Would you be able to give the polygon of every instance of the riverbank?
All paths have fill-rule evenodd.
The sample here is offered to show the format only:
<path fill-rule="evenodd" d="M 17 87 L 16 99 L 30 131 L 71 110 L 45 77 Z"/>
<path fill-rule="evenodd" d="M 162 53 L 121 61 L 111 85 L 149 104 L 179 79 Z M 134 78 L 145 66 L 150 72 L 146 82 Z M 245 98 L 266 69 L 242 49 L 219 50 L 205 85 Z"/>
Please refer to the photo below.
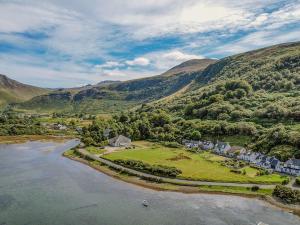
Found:
<path fill-rule="evenodd" d="M 98 171 L 115 178 L 123 181 L 129 183 L 154 190 L 159 191 L 165 191 L 178 192 L 190 194 L 201 193 L 223 195 L 231 195 L 249 198 L 255 198 L 260 200 L 264 200 L 272 206 L 275 206 L 281 209 L 295 214 L 296 215 L 300 216 L 300 206 L 292 206 L 284 204 L 278 201 L 272 197 L 272 189 L 267 190 L 261 189 L 255 192 L 248 187 L 234 187 L 230 186 L 210 185 L 203 185 L 191 186 L 176 184 L 167 183 L 161 182 L 159 183 L 143 179 L 139 177 L 115 170 L 107 166 L 100 162 L 89 159 L 89 160 L 82 158 L 78 153 L 74 152 L 67 151 L 63 155 L 68 158 L 79 162 L 89 166 Z"/>
<path fill-rule="evenodd" d="M 0 144 L 11 144 L 24 143 L 30 141 L 51 141 L 60 142 L 64 142 L 65 140 L 74 139 L 74 136 L 68 136 L 62 135 L 64 136 L 48 135 L 20 135 L 16 136 L 0 136 Z"/>

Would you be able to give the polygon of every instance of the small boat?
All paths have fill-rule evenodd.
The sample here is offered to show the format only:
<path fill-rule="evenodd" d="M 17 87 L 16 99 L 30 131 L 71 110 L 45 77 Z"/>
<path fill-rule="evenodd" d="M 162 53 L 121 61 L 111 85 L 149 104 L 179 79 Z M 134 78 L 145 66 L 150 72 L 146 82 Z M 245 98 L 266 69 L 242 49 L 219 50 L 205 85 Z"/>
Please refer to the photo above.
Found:
<path fill-rule="evenodd" d="M 261 222 L 260 222 L 256 225 L 268 225 L 268 224 Z"/>
<path fill-rule="evenodd" d="M 149 205 L 148 201 L 147 200 L 143 200 L 142 205 L 146 207 L 150 206 Z"/>

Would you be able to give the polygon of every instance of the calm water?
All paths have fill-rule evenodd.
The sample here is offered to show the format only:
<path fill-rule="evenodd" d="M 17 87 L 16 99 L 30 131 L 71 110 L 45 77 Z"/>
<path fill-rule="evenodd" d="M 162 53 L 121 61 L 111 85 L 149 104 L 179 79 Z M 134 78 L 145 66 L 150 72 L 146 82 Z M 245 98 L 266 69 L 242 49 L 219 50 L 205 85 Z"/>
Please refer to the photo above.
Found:
<path fill-rule="evenodd" d="M 273 225 L 300 225 L 300 218 L 272 207 L 259 200 L 228 196 L 219 196 L 200 194 L 186 194 L 154 191 L 145 189 L 113 179 L 77 162 L 61 157 L 63 151 L 75 145 L 75 140 L 64 143 L 29 142 L 25 144 L 5 145 L 0 145 L 0 225 L 198 225 L 254 225 L 260 221 Z M 144 208 L 141 203 L 144 198 L 150 202 L 150 207 Z"/>

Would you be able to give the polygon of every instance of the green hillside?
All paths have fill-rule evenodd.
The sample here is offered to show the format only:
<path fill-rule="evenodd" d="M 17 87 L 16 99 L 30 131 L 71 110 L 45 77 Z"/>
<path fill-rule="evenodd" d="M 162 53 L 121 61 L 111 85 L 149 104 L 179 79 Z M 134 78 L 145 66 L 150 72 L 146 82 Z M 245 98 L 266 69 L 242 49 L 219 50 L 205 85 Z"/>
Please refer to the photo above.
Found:
<path fill-rule="evenodd" d="M 229 57 L 223 59 L 208 67 L 196 77 L 196 82 L 189 92 L 173 100 L 168 109 L 173 112 L 186 118 L 201 119 L 212 119 L 238 121 L 241 120 L 250 120 L 261 124 L 267 126 L 268 122 L 293 122 L 300 121 L 300 42 L 288 44 L 278 45 Z"/>
<path fill-rule="evenodd" d="M 14 80 L 10 79 L 6 76 L 0 74 L 0 106 L 4 106 L 10 103 L 15 103 L 25 101 L 30 99 L 33 97 L 47 93 L 49 90 L 32 86 L 30 85 L 23 84 Z"/>
<path fill-rule="evenodd" d="M 136 105 L 158 99 L 172 94 L 178 91 L 188 85 L 194 80 L 198 73 L 200 73 L 209 65 L 215 62 L 215 60 L 205 59 L 201 59 L 199 60 L 192 60 L 179 65 L 173 68 L 161 75 L 122 82 L 110 82 L 112 81 L 101 82 L 96 85 L 91 85 L 80 88 L 67 89 L 63 89 L 44 95 L 38 96 L 17 106 L 19 109 L 34 110 L 39 112 L 48 111 L 72 112 L 93 113 L 119 112 L 131 108 Z"/>
<path fill-rule="evenodd" d="M 179 141 L 183 138 L 197 139 L 199 138 L 229 141 L 235 145 L 245 145 L 254 150 L 263 152 L 270 155 L 274 155 L 283 160 L 292 157 L 300 158 L 300 42 L 273 46 L 224 58 L 209 66 L 204 71 L 195 74 L 195 80 L 185 92 L 181 92 L 171 98 L 166 98 L 147 104 L 143 105 L 134 111 L 121 115 L 115 119 L 117 132 L 126 134 L 136 139 L 153 139 L 163 141 Z"/>

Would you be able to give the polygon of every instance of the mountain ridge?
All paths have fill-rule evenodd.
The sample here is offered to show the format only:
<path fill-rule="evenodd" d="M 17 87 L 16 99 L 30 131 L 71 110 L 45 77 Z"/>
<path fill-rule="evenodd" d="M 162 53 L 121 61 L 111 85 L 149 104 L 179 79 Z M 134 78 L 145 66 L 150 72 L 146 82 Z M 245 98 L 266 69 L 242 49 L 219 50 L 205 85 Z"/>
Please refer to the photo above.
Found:
<path fill-rule="evenodd" d="M 78 88 L 60 89 L 45 95 L 38 96 L 26 102 L 17 105 L 17 107 L 27 109 L 36 109 L 40 110 L 45 109 L 48 111 L 51 107 L 59 110 L 55 105 L 59 105 L 60 110 L 67 112 L 73 110 L 85 112 L 86 107 L 80 107 L 88 102 L 89 102 L 89 106 L 94 105 L 94 109 L 101 111 L 101 107 L 111 106 L 113 110 L 116 110 L 120 104 L 122 110 L 126 108 L 126 103 L 135 105 L 156 100 L 171 95 L 192 82 L 197 73 L 201 73 L 204 68 L 208 65 L 215 62 L 217 60 L 203 59 L 199 59 L 181 64 L 176 67 L 173 68 L 160 75 L 121 82 L 119 81 L 111 81 L 101 82 L 95 85 L 90 85 Z M 91 112 L 96 110 L 91 109 Z"/>
<path fill-rule="evenodd" d="M 0 105 L 4 106 L 11 103 L 16 103 L 28 100 L 36 96 L 47 93 L 51 90 L 50 89 L 42 88 L 26 84 L 21 83 L 6 76 L 7 75 L 0 74 Z"/>

